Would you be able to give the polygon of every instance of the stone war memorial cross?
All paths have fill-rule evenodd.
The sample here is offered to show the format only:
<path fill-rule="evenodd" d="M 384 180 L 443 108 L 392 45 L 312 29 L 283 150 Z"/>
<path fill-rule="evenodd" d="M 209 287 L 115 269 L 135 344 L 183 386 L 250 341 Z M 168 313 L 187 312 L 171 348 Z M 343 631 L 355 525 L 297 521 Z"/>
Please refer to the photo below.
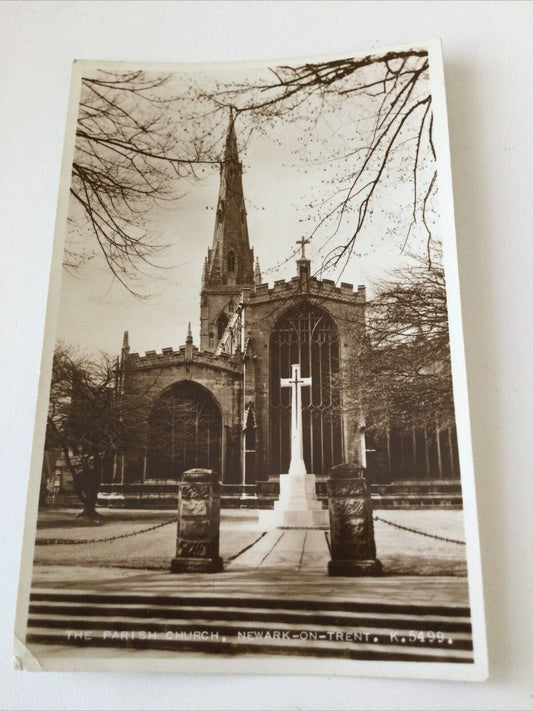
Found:
<path fill-rule="evenodd" d="M 303 386 L 312 386 L 312 381 L 311 377 L 304 378 L 300 376 L 300 364 L 292 364 L 292 378 L 281 378 L 281 387 L 291 387 L 292 391 L 291 414 L 291 457 L 289 469 L 289 475 L 305 475 L 307 472 L 303 456 L 302 410 L 302 404 L 301 391 Z"/>
<path fill-rule="evenodd" d="M 322 503 L 316 498 L 315 479 L 314 474 L 307 474 L 303 453 L 302 408 L 302 388 L 311 386 L 312 381 L 311 377 L 301 377 L 300 364 L 292 364 L 292 378 L 281 378 L 281 387 L 291 387 L 292 391 L 291 408 L 291 457 L 288 474 L 280 474 L 280 492 L 279 499 L 275 502 L 273 511 L 260 511 L 259 521 L 261 525 L 271 528 L 301 528 L 328 527 L 329 523 L 328 512 L 322 509 Z"/>

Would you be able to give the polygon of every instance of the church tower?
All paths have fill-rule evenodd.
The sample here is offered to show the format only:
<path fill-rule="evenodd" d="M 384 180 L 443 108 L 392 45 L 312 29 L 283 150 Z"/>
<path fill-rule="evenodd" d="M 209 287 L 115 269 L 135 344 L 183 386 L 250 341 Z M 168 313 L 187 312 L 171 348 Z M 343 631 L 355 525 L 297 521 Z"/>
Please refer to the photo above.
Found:
<path fill-rule="evenodd" d="M 201 337 L 200 350 L 205 351 L 214 351 L 233 313 L 243 287 L 254 286 L 255 274 L 260 274 L 258 264 L 254 265 L 254 255 L 249 243 L 246 213 L 242 181 L 242 166 L 239 160 L 233 113 L 230 119 L 223 160 L 220 170 L 220 185 L 213 242 L 205 261 L 202 279 L 201 302 Z"/>

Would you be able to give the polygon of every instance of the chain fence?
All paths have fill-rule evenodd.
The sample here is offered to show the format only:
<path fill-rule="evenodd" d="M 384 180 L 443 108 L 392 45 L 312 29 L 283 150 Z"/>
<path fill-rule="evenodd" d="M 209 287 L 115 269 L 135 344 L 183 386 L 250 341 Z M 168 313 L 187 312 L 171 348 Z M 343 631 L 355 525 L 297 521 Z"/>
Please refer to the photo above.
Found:
<path fill-rule="evenodd" d="M 374 515 L 373 520 L 378 521 L 399 529 L 437 540 L 449 543 L 460 545 L 466 545 L 465 541 L 450 538 L 428 533 L 420 530 L 407 527 L 402 525 L 382 518 Z"/>
<path fill-rule="evenodd" d="M 110 542 L 121 539 L 137 536 L 166 526 L 177 522 L 177 517 L 176 516 L 163 522 L 143 529 L 122 534 L 100 538 L 80 539 L 39 538 L 35 540 L 36 545 L 75 545 L 95 543 Z M 406 531 L 436 540 L 459 545 L 466 545 L 464 541 L 429 533 L 408 527 L 382 518 L 378 516 L 374 516 L 372 520 L 380 522 L 398 529 Z M 263 533 L 254 543 L 266 534 Z M 326 534 L 326 538 L 329 548 L 329 541 Z"/>
<path fill-rule="evenodd" d="M 173 518 L 152 526 L 139 530 L 117 535 L 102 538 L 82 539 L 62 539 L 44 538 L 36 539 L 36 545 L 74 545 L 94 543 L 109 542 L 135 536 L 152 531 L 177 522 L 177 516 L 174 516 Z"/>

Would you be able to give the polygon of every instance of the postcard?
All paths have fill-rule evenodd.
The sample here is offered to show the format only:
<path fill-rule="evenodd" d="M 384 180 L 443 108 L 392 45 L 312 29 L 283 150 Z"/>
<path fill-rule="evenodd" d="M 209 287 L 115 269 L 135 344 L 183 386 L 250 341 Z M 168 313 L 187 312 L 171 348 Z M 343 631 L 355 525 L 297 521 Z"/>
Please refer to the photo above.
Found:
<path fill-rule="evenodd" d="M 442 55 L 439 40 L 364 53 L 237 64 L 174 65 L 83 61 L 73 63 L 15 630 L 15 656 L 20 669 L 343 675 L 483 680 L 488 674 L 482 586 L 462 333 Z"/>

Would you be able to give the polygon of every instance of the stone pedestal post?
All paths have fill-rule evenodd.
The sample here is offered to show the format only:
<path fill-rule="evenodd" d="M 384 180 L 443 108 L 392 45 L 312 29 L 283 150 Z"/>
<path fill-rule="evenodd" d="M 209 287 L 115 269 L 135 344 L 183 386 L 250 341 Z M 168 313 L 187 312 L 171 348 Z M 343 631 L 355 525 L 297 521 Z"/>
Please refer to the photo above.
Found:
<path fill-rule="evenodd" d="M 331 468 L 328 482 L 331 558 L 328 564 L 328 574 L 332 576 L 350 576 L 381 575 L 383 566 L 376 557 L 371 500 L 369 488 L 364 477 L 364 469 L 350 464 L 342 464 Z"/>
<path fill-rule="evenodd" d="M 171 573 L 209 573 L 222 572 L 223 562 L 219 555 L 220 505 L 220 490 L 218 474 L 209 469 L 192 469 L 185 472 L 179 486 L 177 537 L 176 557 L 171 561 Z"/>

